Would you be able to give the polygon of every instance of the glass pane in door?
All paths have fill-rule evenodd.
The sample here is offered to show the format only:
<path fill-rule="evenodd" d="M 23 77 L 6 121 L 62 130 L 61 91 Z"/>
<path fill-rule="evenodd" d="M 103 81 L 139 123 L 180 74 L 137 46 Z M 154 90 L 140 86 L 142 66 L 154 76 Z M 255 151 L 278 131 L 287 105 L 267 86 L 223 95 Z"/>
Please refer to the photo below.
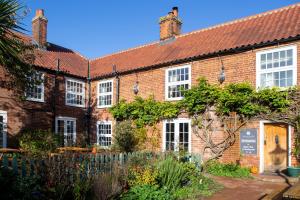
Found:
<path fill-rule="evenodd" d="M 179 123 L 179 150 L 181 150 L 188 151 L 189 143 L 189 124 L 187 123 Z"/>
<path fill-rule="evenodd" d="M 166 145 L 165 147 L 166 151 L 174 151 L 175 149 L 175 124 L 173 123 L 167 123 L 165 124 L 166 128 L 165 126 L 166 132 L 166 136 L 165 141 L 166 141 L 165 145 Z"/>

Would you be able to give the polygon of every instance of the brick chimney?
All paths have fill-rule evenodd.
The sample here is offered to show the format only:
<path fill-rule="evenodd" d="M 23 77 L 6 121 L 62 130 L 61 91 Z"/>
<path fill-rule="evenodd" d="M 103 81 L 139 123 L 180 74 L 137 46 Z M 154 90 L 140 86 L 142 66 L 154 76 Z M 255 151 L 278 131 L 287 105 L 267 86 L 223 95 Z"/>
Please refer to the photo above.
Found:
<path fill-rule="evenodd" d="M 43 9 L 38 9 L 37 11 L 36 9 L 36 14 L 35 16 L 32 20 L 32 30 L 33 38 L 37 43 L 39 48 L 46 48 L 47 46 L 47 24 L 48 20 L 45 18 Z"/>
<path fill-rule="evenodd" d="M 171 38 L 177 35 L 180 35 L 181 31 L 181 27 L 182 23 L 178 16 L 178 7 L 173 7 L 172 11 L 168 13 L 168 15 L 161 17 L 159 21 L 160 27 L 160 40 L 163 40 Z"/>

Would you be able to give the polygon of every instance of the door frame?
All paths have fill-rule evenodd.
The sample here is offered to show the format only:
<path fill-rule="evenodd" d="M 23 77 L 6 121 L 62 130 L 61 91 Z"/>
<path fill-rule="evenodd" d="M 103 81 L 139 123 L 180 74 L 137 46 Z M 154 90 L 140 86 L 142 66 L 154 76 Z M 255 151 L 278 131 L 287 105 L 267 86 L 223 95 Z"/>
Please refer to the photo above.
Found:
<path fill-rule="evenodd" d="M 166 123 L 170 123 L 171 122 L 175 123 L 175 132 L 174 138 L 175 146 L 175 152 L 177 151 L 178 153 L 178 140 L 175 139 L 176 137 L 177 132 L 179 132 L 179 126 L 176 125 L 176 124 L 183 123 L 188 123 L 189 127 L 189 131 L 188 142 L 189 140 L 188 152 L 191 153 L 192 151 L 192 134 L 191 123 L 191 119 L 187 118 L 177 118 L 173 119 L 163 120 L 163 124 L 162 145 L 162 152 L 165 152 L 166 150 L 165 146 L 166 140 Z"/>
<path fill-rule="evenodd" d="M 260 155 L 259 164 L 259 172 L 262 173 L 264 172 L 264 137 L 265 133 L 264 128 L 265 124 L 279 124 L 274 122 L 266 120 L 262 120 L 260 121 L 259 122 L 259 131 L 260 135 L 259 137 L 260 142 L 259 144 L 260 148 L 259 153 L 260 151 L 259 157 Z M 288 143 L 287 144 L 288 153 L 287 162 L 288 160 L 287 166 L 291 166 L 291 134 L 292 126 L 287 124 L 287 139 Z"/>

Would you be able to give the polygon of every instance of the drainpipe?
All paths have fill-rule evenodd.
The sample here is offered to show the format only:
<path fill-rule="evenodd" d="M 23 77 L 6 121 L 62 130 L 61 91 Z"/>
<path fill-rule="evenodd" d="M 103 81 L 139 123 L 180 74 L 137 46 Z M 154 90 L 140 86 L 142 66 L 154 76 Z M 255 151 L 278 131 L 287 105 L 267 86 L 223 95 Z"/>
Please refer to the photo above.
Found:
<path fill-rule="evenodd" d="M 88 60 L 88 73 L 87 77 L 88 89 L 88 101 L 86 117 L 87 117 L 87 143 L 90 144 L 91 140 L 90 142 L 91 126 L 91 85 L 90 68 L 90 63 Z"/>
<path fill-rule="evenodd" d="M 54 81 L 54 92 L 52 92 L 52 103 L 53 117 L 52 132 L 55 133 L 55 124 L 56 122 L 55 123 L 56 115 L 56 97 L 60 95 L 56 95 L 58 94 L 59 84 L 57 78 L 59 74 L 60 70 L 60 59 L 57 59 L 57 68 L 55 72 Z"/>
<path fill-rule="evenodd" d="M 116 104 L 119 104 L 119 98 L 120 94 L 119 96 L 120 92 L 120 79 L 118 73 L 116 69 L 116 65 L 113 65 L 113 75 L 115 76 L 116 80 Z"/>

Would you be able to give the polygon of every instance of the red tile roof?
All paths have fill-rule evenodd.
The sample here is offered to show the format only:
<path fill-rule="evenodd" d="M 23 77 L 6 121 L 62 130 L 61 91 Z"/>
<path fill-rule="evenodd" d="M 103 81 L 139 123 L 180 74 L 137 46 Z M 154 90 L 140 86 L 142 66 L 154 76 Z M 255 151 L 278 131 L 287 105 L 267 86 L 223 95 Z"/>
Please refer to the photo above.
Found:
<path fill-rule="evenodd" d="M 82 56 L 78 53 L 60 46 L 51 43 L 47 43 L 50 45 L 47 48 L 47 50 L 39 49 L 36 50 L 35 65 L 41 67 L 50 69 L 55 70 L 57 69 L 57 61 L 59 58 L 60 62 L 60 71 L 62 71 L 69 74 L 81 77 L 87 77 L 88 71 L 88 60 Z"/>
<path fill-rule="evenodd" d="M 162 45 L 160 42 L 157 42 L 106 56 L 95 59 L 91 61 L 91 73 L 92 77 L 99 77 L 112 74 L 112 65 L 116 65 L 117 72 L 122 72 L 171 62 L 172 61 L 181 60 L 203 55 L 206 55 L 222 51 L 274 41 L 294 37 L 300 36 L 300 3 L 297 4 L 256 15 L 223 24 L 182 35 L 176 37 L 174 41 Z"/>

